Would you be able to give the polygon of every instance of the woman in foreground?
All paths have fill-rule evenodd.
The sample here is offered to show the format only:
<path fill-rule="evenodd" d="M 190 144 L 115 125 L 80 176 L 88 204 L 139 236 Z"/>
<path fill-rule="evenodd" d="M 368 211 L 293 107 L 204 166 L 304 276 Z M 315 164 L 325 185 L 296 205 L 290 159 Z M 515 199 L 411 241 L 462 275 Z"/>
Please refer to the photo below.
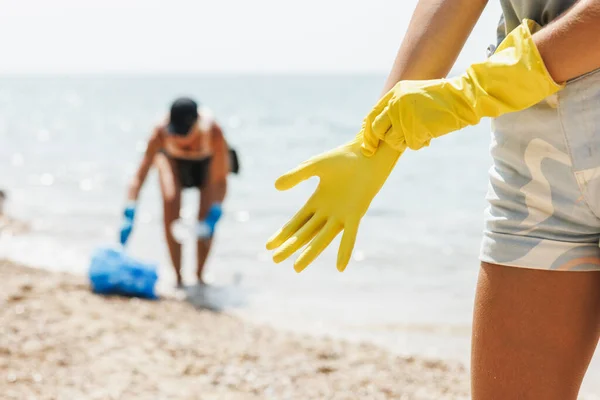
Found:
<path fill-rule="evenodd" d="M 284 191 L 313 176 L 321 178 L 318 188 L 301 210 L 268 241 L 267 248 L 275 251 L 273 257 L 278 263 L 305 246 L 293 267 L 300 273 L 343 231 L 336 267 L 343 272 L 350 259 L 359 224 L 371 202 L 406 149 L 417 150 L 427 146 L 432 139 L 479 122 L 482 117 L 493 117 L 492 164 L 485 229 L 481 252 L 481 264 L 474 310 L 472 342 L 472 395 L 474 400 L 507 399 L 575 400 L 600 336 L 600 71 L 600 0 L 502 0 L 504 26 L 499 46 L 487 60 L 472 65 L 464 75 L 444 80 L 486 5 L 486 0 L 420 0 L 380 99 L 366 118 L 355 140 L 307 161 L 278 179 L 275 187 Z"/>

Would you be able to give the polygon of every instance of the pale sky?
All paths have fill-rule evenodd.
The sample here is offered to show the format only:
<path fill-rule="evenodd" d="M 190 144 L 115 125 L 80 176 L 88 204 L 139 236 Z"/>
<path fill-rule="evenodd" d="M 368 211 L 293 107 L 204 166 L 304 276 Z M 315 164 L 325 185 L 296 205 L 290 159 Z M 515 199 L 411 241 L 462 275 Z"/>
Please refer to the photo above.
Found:
<path fill-rule="evenodd" d="M 0 0 L 0 73 L 42 73 L 171 72 L 258 72 L 262 73 L 311 72 L 388 72 L 417 0 L 212 0 Z M 492 0 L 461 55 L 458 65 L 465 65 L 483 58 L 488 44 L 495 40 L 495 27 L 500 14 L 499 2 Z"/>

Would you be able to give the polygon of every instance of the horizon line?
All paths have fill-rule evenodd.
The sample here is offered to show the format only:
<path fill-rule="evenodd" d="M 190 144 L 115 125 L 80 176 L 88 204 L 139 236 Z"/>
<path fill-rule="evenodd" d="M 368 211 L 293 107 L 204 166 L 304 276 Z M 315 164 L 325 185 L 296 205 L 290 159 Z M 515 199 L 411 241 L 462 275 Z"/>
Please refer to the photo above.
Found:
<path fill-rule="evenodd" d="M 312 76 L 316 77 L 323 76 L 331 77 L 332 76 L 387 76 L 389 71 L 379 70 L 381 71 L 364 70 L 366 71 L 328 70 L 319 71 L 315 70 L 297 71 L 292 70 L 288 71 L 208 71 L 157 71 L 113 70 L 111 71 L 0 71 L 0 78 L 13 77 L 93 77 L 103 76 L 116 77 L 122 76 L 133 77 L 168 76 L 212 76 L 235 77 L 251 76 L 258 77 Z M 462 68 L 455 66 L 448 75 L 449 77 Z"/>

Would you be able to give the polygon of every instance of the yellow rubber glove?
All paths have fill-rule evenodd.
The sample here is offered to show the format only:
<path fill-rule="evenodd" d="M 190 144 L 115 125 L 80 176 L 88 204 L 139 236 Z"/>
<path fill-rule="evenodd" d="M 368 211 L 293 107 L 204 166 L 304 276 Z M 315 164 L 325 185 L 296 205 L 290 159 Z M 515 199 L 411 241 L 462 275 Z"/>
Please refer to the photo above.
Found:
<path fill-rule="evenodd" d="M 401 81 L 382 98 L 365 120 L 366 125 L 371 125 L 372 129 L 365 131 L 363 149 L 366 155 L 374 154 L 380 141 L 384 141 L 394 148 L 399 149 L 406 147 L 416 150 L 428 145 L 431 139 L 479 122 L 484 117 L 496 117 L 506 113 L 522 110 L 532 106 L 560 90 L 562 86 L 554 82 L 547 70 L 531 36 L 533 30 L 540 27 L 533 21 L 525 19 L 522 24 L 511 32 L 499 46 L 495 53 L 485 61 L 471 65 L 465 74 L 454 78 L 422 81 Z"/>
<path fill-rule="evenodd" d="M 310 198 L 291 220 L 270 238 L 266 248 L 270 250 L 276 249 L 272 259 L 278 263 L 286 259 L 302 247 L 309 244 L 294 263 L 294 268 L 298 273 L 305 269 L 333 240 L 343 229 L 343 233 L 337 259 L 337 268 L 340 272 L 345 269 L 351 257 L 360 221 L 366 212 L 372 200 L 379 191 L 394 167 L 403 150 L 398 151 L 385 144 L 381 145 L 376 153 L 371 157 L 366 157 L 362 152 L 363 130 L 353 141 L 305 161 L 296 168 L 280 177 L 275 184 L 277 190 L 286 190 L 311 177 L 316 176 L 320 178 L 318 187 Z"/>

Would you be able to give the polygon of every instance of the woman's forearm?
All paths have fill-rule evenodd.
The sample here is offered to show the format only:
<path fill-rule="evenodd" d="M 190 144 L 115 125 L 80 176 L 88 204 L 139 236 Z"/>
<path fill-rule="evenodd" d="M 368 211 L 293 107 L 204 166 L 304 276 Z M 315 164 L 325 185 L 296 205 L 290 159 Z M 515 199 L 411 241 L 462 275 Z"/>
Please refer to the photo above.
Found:
<path fill-rule="evenodd" d="M 559 18 L 532 36 L 550 74 L 556 82 L 563 82 L 594 70 L 600 68 L 600 47 L 598 43 L 600 39 L 600 0 L 581 0 L 574 6 Z"/>
<path fill-rule="evenodd" d="M 383 93 L 388 92 L 399 80 L 421 80 L 443 78 L 449 73 L 466 41 L 487 3 L 487 0 L 420 0 L 413 14 L 407 31 L 391 71 L 384 87 Z"/>

